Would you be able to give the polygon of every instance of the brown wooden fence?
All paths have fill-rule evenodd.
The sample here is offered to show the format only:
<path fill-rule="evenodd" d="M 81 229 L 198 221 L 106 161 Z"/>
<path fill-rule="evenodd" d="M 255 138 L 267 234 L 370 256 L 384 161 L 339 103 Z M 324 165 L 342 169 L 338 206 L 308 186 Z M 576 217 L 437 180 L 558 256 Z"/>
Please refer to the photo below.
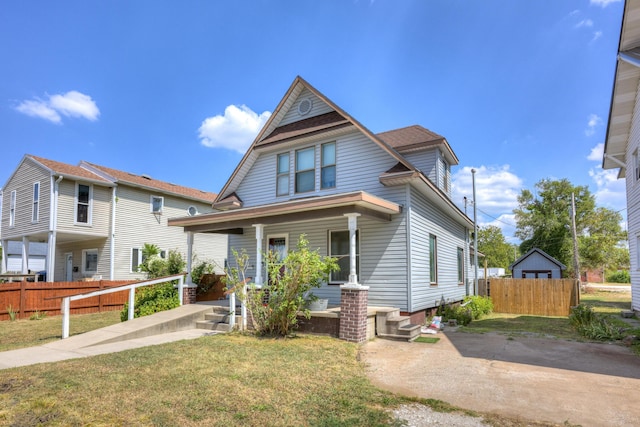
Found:
<path fill-rule="evenodd" d="M 28 318 L 36 312 L 45 312 L 49 315 L 60 315 L 62 297 L 90 292 L 103 289 L 132 283 L 132 281 L 113 281 L 102 280 L 98 281 L 74 282 L 22 282 L 0 283 L 0 320 L 8 320 L 10 310 L 16 313 L 16 319 Z M 71 314 L 84 314 L 121 309 L 128 300 L 129 290 L 103 295 L 71 302 Z"/>
<path fill-rule="evenodd" d="M 500 313 L 523 314 L 547 316 L 569 316 L 570 308 L 579 304 L 579 281 L 572 279 L 503 279 L 492 278 L 487 281 L 479 280 L 478 286 L 479 294 L 490 296 L 494 306 L 494 311 Z"/>

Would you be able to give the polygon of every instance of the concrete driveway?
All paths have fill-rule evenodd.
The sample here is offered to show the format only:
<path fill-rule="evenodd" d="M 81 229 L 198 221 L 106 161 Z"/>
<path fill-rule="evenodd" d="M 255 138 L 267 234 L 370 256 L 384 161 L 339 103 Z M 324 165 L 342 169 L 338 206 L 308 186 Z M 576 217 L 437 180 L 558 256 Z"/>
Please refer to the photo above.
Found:
<path fill-rule="evenodd" d="M 367 373 L 376 386 L 404 395 L 443 400 L 461 408 L 494 413 L 531 420 L 562 424 L 566 421 L 584 426 L 640 426 L 640 358 L 621 345 L 571 342 L 553 339 L 521 337 L 510 338 L 499 334 L 475 334 L 447 330 L 436 335 L 441 340 L 434 344 L 401 342 L 379 339 L 367 343 L 363 346 L 361 357 L 367 365 Z"/>

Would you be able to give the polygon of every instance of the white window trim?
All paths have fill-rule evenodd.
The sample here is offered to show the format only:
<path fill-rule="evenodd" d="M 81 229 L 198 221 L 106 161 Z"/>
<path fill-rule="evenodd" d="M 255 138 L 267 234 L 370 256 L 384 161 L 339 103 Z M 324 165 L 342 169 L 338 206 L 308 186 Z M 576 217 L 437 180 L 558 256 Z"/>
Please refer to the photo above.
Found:
<path fill-rule="evenodd" d="M 291 184 L 291 152 L 282 152 L 276 154 L 276 197 L 288 196 L 290 194 Z M 286 155 L 287 155 L 288 159 L 288 167 L 286 172 L 280 173 L 279 169 L 279 165 L 280 157 Z M 278 185 L 280 176 L 287 176 L 287 186 L 286 190 L 280 194 Z"/>
<path fill-rule="evenodd" d="M 15 224 L 16 211 L 17 197 L 17 190 L 13 190 L 11 191 L 10 206 L 10 211 L 9 226 L 14 228 Z"/>
<path fill-rule="evenodd" d="M 356 259 L 361 261 L 361 241 L 362 239 L 360 229 L 356 227 L 356 244 Z M 328 231 L 328 245 L 327 252 L 329 257 L 336 257 L 331 252 L 331 241 L 332 233 L 337 232 L 347 232 L 348 235 L 350 230 L 346 229 L 334 229 Z M 348 279 L 344 281 L 336 280 L 332 280 L 332 273 L 330 273 L 328 283 L 334 285 L 339 285 L 348 283 Z M 360 276 L 361 262 L 356 262 L 356 274 L 359 279 Z M 348 257 L 351 255 L 349 253 L 345 255 Z"/>
<path fill-rule="evenodd" d="M 96 274 L 98 270 L 98 260 L 97 258 L 96 266 L 96 270 L 94 271 L 90 270 L 86 270 L 86 255 L 89 253 L 93 253 L 94 251 L 99 258 L 99 252 L 97 248 L 93 248 L 91 249 L 83 249 L 82 252 L 82 274 Z"/>
<path fill-rule="evenodd" d="M 301 148 L 294 150 L 294 180 L 293 185 L 295 194 L 308 194 L 317 191 L 318 167 L 317 162 L 317 149 L 316 145 L 312 145 L 312 146 Z M 313 171 L 314 177 L 313 183 L 313 188 L 309 190 L 305 191 L 298 191 L 297 184 L 297 177 L 298 173 L 308 172 Z M 298 170 L 298 152 L 306 151 L 313 150 L 313 168 Z"/>
<path fill-rule="evenodd" d="M 130 253 L 130 260 L 129 264 L 131 273 L 138 273 L 137 267 L 142 264 L 142 249 L 137 247 L 132 247 Z M 134 251 L 138 251 L 138 264 L 136 265 L 136 269 L 134 269 L 133 264 L 134 255 Z"/>
<path fill-rule="evenodd" d="M 164 205 L 164 198 L 165 197 L 161 196 L 150 195 L 150 212 L 153 213 L 159 214 L 163 213 Z M 154 199 L 160 199 L 161 203 L 160 210 L 156 211 L 154 209 L 154 205 L 153 203 Z"/>
<path fill-rule="evenodd" d="M 438 237 L 434 234 L 429 234 L 429 280 L 430 286 L 438 286 Z M 434 243 L 433 254 L 431 248 L 431 240 L 433 236 Z M 434 260 L 433 272 L 431 270 L 431 258 L 433 255 L 433 262 Z M 435 281 L 432 281 L 431 273 L 434 273 Z"/>
<path fill-rule="evenodd" d="M 74 208 L 74 224 L 84 226 L 92 226 L 92 219 L 93 197 L 93 185 L 79 182 L 76 182 L 75 185 Z M 81 185 L 88 186 L 89 188 L 88 210 L 87 217 L 87 223 L 77 221 L 78 209 L 79 199 L 78 201 L 79 187 Z"/>
<path fill-rule="evenodd" d="M 266 249 L 263 254 L 267 254 L 269 250 L 269 243 L 270 239 L 284 238 L 285 242 L 285 258 L 288 253 L 289 247 L 289 233 L 282 233 L 278 234 L 273 234 L 267 235 L 265 242 Z M 266 274 L 266 283 L 269 283 L 269 267 L 268 262 L 265 262 Z"/>
<path fill-rule="evenodd" d="M 40 195 L 40 182 L 35 182 L 33 185 L 33 189 L 32 212 L 32 223 L 38 223 L 39 221 L 39 217 Z M 36 187 L 37 189 L 37 198 L 36 195 Z"/>
<path fill-rule="evenodd" d="M 320 163 L 319 167 L 320 185 L 320 190 L 326 190 L 333 189 L 337 188 L 337 183 L 338 179 L 337 174 L 337 158 L 338 154 L 336 141 L 331 141 L 320 144 Z M 333 186 L 325 187 L 322 186 L 322 170 L 329 167 L 333 167 L 335 172 L 335 183 Z M 324 153 L 323 148 L 327 145 L 334 145 L 334 163 L 324 165 Z"/>

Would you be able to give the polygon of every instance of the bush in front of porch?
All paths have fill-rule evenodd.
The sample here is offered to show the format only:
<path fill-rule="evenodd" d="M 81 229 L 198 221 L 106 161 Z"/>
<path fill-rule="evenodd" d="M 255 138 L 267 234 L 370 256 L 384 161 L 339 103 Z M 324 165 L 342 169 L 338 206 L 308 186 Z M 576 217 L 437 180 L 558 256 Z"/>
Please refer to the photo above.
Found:
<path fill-rule="evenodd" d="M 249 283 L 246 274 L 249 258 L 245 250 L 233 251 L 237 267 L 227 269 L 227 274 L 225 279 L 228 291 L 235 292 L 238 298 L 246 305 L 253 327 L 258 335 L 287 337 L 292 334 L 297 327 L 298 322 L 297 316 L 301 311 L 308 320 L 311 312 L 304 306 L 307 302 L 305 298 L 313 288 L 318 288 L 327 280 L 331 272 L 339 270 L 338 264 L 335 258 L 321 256 L 317 250 L 311 250 L 304 234 L 298 240 L 297 249 L 289 252 L 284 259 L 279 259 L 278 254 L 270 251 L 264 256 L 268 268 L 269 286 L 258 287 L 255 283 Z"/>

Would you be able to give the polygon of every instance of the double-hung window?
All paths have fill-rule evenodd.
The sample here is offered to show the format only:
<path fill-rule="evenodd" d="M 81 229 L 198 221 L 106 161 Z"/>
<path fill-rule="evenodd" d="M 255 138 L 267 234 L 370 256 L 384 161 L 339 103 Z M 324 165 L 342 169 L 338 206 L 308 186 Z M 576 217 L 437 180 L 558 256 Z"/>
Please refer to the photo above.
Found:
<path fill-rule="evenodd" d="M 333 284 L 347 283 L 349 279 L 350 269 L 350 247 L 349 230 L 343 231 L 331 231 L 329 234 L 329 256 L 338 259 L 338 263 L 340 270 L 336 272 L 331 272 L 329 281 Z M 359 230 L 356 230 L 356 273 L 359 277 L 360 255 Z"/>
<path fill-rule="evenodd" d="M 332 188 L 336 187 L 336 144 L 334 142 L 321 145 L 321 189 Z"/>
<path fill-rule="evenodd" d="M 290 166 L 289 157 L 289 153 L 282 153 L 277 156 L 277 187 L 276 196 L 289 195 L 289 170 Z"/>
<path fill-rule="evenodd" d="M 15 227 L 15 221 L 17 192 L 18 191 L 14 190 L 12 192 L 11 190 L 10 207 L 10 211 L 9 226 L 13 227 L 14 225 Z"/>
<path fill-rule="evenodd" d="M 40 184 L 41 183 L 37 182 L 33 184 L 33 194 L 32 215 L 32 222 L 36 223 L 39 219 L 39 202 Z"/>
<path fill-rule="evenodd" d="M 457 256 L 458 278 L 458 284 L 463 284 L 465 279 L 464 266 L 464 251 L 462 248 L 458 248 L 457 251 Z"/>
<path fill-rule="evenodd" d="M 154 195 L 150 196 L 150 209 L 152 213 L 162 213 L 163 207 L 163 201 L 164 201 L 163 197 L 159 196 L 152 196 Z"/>
<path fill-rule="evenodd" d="M 91 205 L 92 189 L 90 185 L 82 184 L 77 183 L 76 188 L 76 223 L 85 224 L 90 224 L 91 220 Z"/>
<path fill-rule="evenodd" d="M 437 239 L 435 235 L 429 234 L 429 261 L 430 285 L 437 285 Z"/>
<path fill-rule="evenodd" d="M 83 262 L 82 267 L 82 274 L 93 274 L 97 273 L 98 259 L 98 249 L 87 249 L 82 251 Z"/>
<path fill-rule="evenodd" d="M 295 168 L 296 172 L 295 177 L 295 192 L 298 193 L 310 192 L 315 190 L 315 147 L 311 147 L 308 148 L 295 151 L 296 157 L 296 163 Z"/>

